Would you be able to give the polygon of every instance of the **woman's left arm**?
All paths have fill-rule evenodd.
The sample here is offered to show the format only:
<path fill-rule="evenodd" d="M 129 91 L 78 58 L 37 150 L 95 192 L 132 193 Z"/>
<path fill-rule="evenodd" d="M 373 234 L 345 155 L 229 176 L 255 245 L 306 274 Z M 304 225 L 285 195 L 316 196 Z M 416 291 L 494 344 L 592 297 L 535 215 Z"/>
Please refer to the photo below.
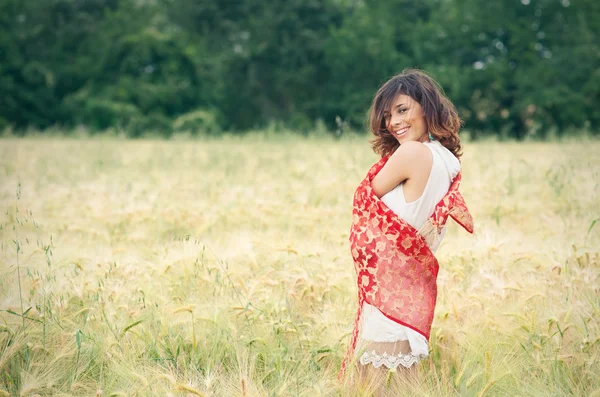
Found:
<path fill-rule="evenodd" d="M 427 167 L 432 164 L 432 153 L 422 142 L 410 141 L 401 145 L 390 157 L 387 162 L 378 174 L 372 180 L 371 185 L 376 196 L 380 198 L 399 184 L 411 178 L 422 177 L 424 172 L 428 175 L 431 167 Z"/>

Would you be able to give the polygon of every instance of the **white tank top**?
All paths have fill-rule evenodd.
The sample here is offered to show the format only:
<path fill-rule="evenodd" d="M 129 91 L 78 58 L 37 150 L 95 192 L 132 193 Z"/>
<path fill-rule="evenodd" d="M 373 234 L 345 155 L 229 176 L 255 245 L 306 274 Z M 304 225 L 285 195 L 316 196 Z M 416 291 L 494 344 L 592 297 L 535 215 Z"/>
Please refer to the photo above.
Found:
<path fill-rule="evenodd" d="M 460 170 L 460 162 L 450 151 L 437 141 L 423 143 L 432 151 L 433 158 L 431 171 L 423 193 L 417 200 L 406 203 L 402 183 L 381 197 L 382 202 L 404 220 L 416 229 L 420 229 L 432 214 L 435 207 L 447 192 L 453 179 Z M 426 338 L 418 332 L 403 326 L 387 318 L 374 306 L 364 303 L 363 307 L 361 331 L 361 339 L 378 342 L 393 342 L 401 340 L 408 340 L 414 355 L 428 355 L 428 347 Z M 435 253 L 440 243 L 430 249 Z M 444 228 L 439 242 L 443 239 L 445 232 Z"/>

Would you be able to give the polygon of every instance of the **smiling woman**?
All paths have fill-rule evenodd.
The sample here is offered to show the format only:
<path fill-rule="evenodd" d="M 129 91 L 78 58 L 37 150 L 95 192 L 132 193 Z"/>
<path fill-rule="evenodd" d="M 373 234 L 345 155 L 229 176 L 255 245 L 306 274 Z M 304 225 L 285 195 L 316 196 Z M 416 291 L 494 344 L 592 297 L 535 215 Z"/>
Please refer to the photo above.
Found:
<path fill-rule="evenodd" d="M 460 157 L 461 146 L 458 134 L 461 125 L 461 121 L 454 106 L 450 100 L 444 96 L 441 87 L 430 77 L 422 71 L 409 69 L 389 80 L 378 90 L 372 103 L 369 118 L 370 131 L 375 135 L 372 145 L 373 150 L 382 157 L 391 154 L 402 143 L 409 141 L 418 141 L 437 140 L 457 157 Z M 410 126 L 413 131 L 407 136 Z"/>
<path fill-rule="evenodd" d="M 373 149 L 383 157 L 370 171 L 356 191 L 354 198 L 353 221 L 350 235 L 351 249 L 355 264 L 359 294 L 359 302 L 354 331 L 347 358 L 356 350 L 360 377 L 381 377 L 381 367 L 389 369 L 404 368 L 414 377 L 417 362 L 428 356 L 428 340 L 433 319 L 437 293 L 436 283 L 438 264 L 434 255 L 445 233 L 445 222 L 450 215 L 469 232 L 473 232 L 472 219 L 458 190 L 460 179 L 460 141 L 458 137 L 460 121 L 454 107 L 429 75 L 415 70 L 407 70 L 385 83 L 376 94 L 370 111 L 370 125 L 375 138 L 372 143 Z"/>
<path fill-rule="evenodd" d="M 399 94 L 393 104 L 391 111 L 384 111 L 384 120 L 386 125 L 386 129 L 397 139 L 400 144 L 404 142 L 413 141 L 425 142 L 428 139 L 427 134 L 427 126 L 423 114 L 423 110 L 420 104 L 409 96 L 404 94 Z"/>

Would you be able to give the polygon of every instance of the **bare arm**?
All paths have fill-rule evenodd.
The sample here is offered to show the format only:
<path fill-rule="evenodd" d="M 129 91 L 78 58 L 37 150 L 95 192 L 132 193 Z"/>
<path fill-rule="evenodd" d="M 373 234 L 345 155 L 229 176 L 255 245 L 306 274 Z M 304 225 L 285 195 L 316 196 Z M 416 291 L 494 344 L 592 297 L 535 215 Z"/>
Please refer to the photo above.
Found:
<path fill-rule="evenodd" d="M 392 154 L 388 161 L 377 175 L 372 179 L 371 186 L 378 199 L 402 182 L 412 178 L 420 179 L 428 177 L 433 159 L 431 152 L 422 142 L 410 141 L 403 144 Z"/>

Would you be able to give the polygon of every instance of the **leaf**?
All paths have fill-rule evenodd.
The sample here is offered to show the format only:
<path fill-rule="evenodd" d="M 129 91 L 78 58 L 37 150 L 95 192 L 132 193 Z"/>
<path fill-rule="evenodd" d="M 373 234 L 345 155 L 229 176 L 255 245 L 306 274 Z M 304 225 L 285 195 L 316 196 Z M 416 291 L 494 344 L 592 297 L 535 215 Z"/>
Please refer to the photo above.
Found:
<path fill-rule="evenodd" d="M 76 333 L 76 343 L 79 351 L 81 348 L 81 339 L 82 331 L 78 329 Z"/>
<path fill-rule="evenodd" d="M 593 220 L 590 225 L 588 229 L 587 234 L 589 234 L 594 226 L 595 226 L 596 222 L 600 220 L 600 218 L 597 218 Z"/>
<path fill-rule="evenodd" d="M 26 316 L 15 312 L 9 309 L 10 310 L 3 310 L 10 314 L 16 315 L 17 316 L 22 317 L 28 320 L 34 321 L 39 323 L 43 323 L 43 322 L 37 319 L 32 318 L 30 317 L 26 317 Z"/>
<path fill-rule="evenodd" d="M 193 306 L 189 305 L 190 306 L 187 306 L 177 309 L 173 312 L 174 314 L 182 312 L 188 312 L 193 313 Z"/>

